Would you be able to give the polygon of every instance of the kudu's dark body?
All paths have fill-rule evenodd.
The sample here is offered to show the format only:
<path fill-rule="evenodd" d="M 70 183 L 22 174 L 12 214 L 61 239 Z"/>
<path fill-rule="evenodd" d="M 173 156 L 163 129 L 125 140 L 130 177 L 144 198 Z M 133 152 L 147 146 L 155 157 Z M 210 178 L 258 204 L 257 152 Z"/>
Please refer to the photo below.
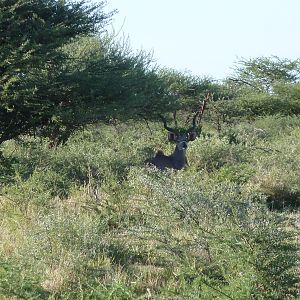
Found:
<path fill-rule="evenodd" d="M 152 165 L 156 167 L 161 170 L 171 169 L 175 169 L 178 170 L 182 169 L 187 165 L 186 150 L 179 150 L 177 146 L 176 147 L 173 153 L 169 156 L 164 154 L 161 150 L 156 153 L 155 157 L 146 160 L 145 163 L 147 165 Z"/>

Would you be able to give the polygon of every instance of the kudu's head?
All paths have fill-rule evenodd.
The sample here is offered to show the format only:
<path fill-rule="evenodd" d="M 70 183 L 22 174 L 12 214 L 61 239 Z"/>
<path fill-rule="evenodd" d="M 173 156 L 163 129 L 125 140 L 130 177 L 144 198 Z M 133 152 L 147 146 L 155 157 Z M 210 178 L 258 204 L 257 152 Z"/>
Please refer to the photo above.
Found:
<path fill-rule="evenodd" d="M 176 143 L 177 150 L 182 151 L 186 151 L 189 142 L 195 140 L 197 136 L 196 129 L 196 119 L 199 113 L 196 113 L 193 118 L 192 122 L 192 126 L 188 129 L 184 131 L 178 129 L 177 127 L 177 123 L 174 116 L 174 118 L 176 127 L 174 128 L 169 127 L 165 118 L 161 115 L 160 116 L 163 122 L 164 126 L 164 127 L 168 132 L 168 140 Z"/>

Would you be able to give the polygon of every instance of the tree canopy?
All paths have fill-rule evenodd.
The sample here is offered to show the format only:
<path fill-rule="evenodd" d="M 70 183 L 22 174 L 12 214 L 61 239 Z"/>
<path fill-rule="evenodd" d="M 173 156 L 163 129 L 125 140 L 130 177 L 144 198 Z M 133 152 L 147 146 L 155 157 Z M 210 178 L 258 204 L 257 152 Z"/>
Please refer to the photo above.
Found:
<path fill-rule="evenodd" d="M 277 112 L 283 109 L 291 114 L 299 112 L 299 60 L 280 59 L 276 57 L 264 57 L 240 61 L 233 77 L 223 83 L 216 82 L 210 78 L 201 78 L 186 72 L 180 72 L 170 69 L 162 69 L 155 65 L 151 55 L 142 51 L 134 52 L 127 41 L 107 34 L 104 29 L 115 12 L 105 12 L 105 2 L 89 5 L 84 1 L 40 0 L 3 0 L 0 4 L 0 144 L 7 140 L 26 134 L 47 137 L 55 144 L 66 142 L 74 130 L 87 124 L 100 120 L 138 118 L 145 117 L 150 118 L 162 113 L 183 109 L 189 113 L 198 109 L 205 95 L 212 92 L 215 100 L 239 100 L 232 103 L 219 103 L 233 114 L 235 105 L 242 106 L 244 111 L 256 114 L 273 112 Z"/>
<path fill-rule="evenodd" d="M 300 61 L 299 60 L 282 59 L 273 55 L 272 57 L 260 57 L 252 59 L 247 60 L 242 58 L 238 63 L 235 69 L 235 75 L 229 79 L 239 86 L 247 87 L 258 92 L 271 92 L 276 84 L 281 83 L 294 83 L 299 82 L 300 76 Z"/>
<path fill-rule="evenodd" d="M 133 53 L 126 41 L 120 41 L 100 31 L 109 23 L 112 13 L 104 13 L 104 1 L 97 5 L 87 6 L 84 1 L 79 2 L 51 0 L 17 0 L 11 1 L 5 0 L 0 6 L 0 25 L 1 29 L 0 42 L 0 143 L 23 134 L 32 134 L 47 137 L 55 144 L 65 142 L 76 128 L 99 119 L 104 120 L 113 117 L 123 118 L 144 116 L 155 111 L 161 112 L 177 99 L 169 94 L 166 86 L 168 82 L 159 75 L 150 55 L 144 52 Z"/>
<path fill-rule="evenodd" d="M 67 1 L 43 0 L 3 0 L 0 5 L 0 143 L 9 139 L 14 138 L 23 133 L 31 133 L 44 126 L 48 126 L 52 122 L 56 112 L 62 107 L 75 104 L 76 100 L 70 98 L 70 91 L 75 83 L 68 83 L 68 77 L 63 67 L 67 58 L 61 47 L 79 36 L 96 33 L 108 23 L 112 14 L 103 12 L 104 2 L 93 6 L 88 6 L 82 1 L 78 3 Z"/>

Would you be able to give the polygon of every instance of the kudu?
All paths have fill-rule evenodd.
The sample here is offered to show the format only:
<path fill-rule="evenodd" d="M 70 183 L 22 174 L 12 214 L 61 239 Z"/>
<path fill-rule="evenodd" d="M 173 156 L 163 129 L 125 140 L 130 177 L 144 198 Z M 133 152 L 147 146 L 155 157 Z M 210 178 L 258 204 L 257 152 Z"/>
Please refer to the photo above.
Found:
<path fill-rule="evenodd" d="M 176 128 L 168 127 L 166 119 L 160 115 L 160 117 L 163 121 L 164 127 L 168 132 L 168 137 L 169 141 L 177 142 L 175 149 L 171 155 L 165 155 L 161 150 L 156 153 L 155 157 L 146 160 L 145 163 L 147 165 L 152 165 L 161 170 L 165 170 L 169 168 L 179 170 L 184 168 L 187 164 L 186 151 L 188 146 L 188 142 L 195 140 L 197 136 L 196 129 L 196 122 L 197 116 L 199 124 L 201 122 L 206 105 L 213 95 L 208 94 L 200 106 L 199 110 L 194 116 L 192 120 L 192 125 L 189 129 L 182 133 L 177 128 L 176 114 L 174 114 L 174 119 Z"/>

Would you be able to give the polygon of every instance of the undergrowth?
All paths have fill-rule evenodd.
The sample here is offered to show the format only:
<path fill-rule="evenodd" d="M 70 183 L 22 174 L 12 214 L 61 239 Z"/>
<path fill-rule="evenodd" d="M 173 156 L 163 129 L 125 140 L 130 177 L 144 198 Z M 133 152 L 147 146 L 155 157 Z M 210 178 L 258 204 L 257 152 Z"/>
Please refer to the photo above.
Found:
<path fill-rule="evenodd" d="M 210 126 L 204 127 L 201 136 L 189 145 L 188 153 L 189 167 L 181 171 L 160 172 L 143 166 L 143 161 L 160 148 L 169 154 L 174 146 L 166 143 L 165 131 L 159 123 L 132 123 L 94 126 L 74 134 L 67 144 L 56 148 L 49 148 L 47 140 L 24 137 L 20 140 L 7 142 L 1 149 L 0 242 L 0 299 L 7 299 L 295 299 L 299 298 L 299 237 L 300 173 L 300 123 L 298 117 L 269 116 L 232 125 L 223 125 L 221 133 Z"/>

